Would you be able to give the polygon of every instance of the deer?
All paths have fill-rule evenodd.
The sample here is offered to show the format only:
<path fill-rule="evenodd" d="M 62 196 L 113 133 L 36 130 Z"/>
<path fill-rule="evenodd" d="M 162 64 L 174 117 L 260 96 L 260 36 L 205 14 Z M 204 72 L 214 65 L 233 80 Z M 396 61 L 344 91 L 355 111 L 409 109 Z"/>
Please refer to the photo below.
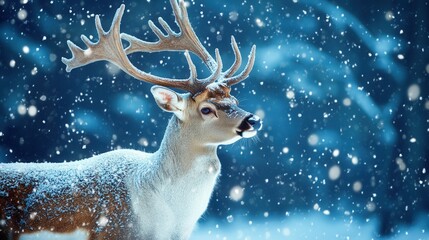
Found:
<path fill-rule="evenodd" d="M 238 101 L 231 93 L 231 87 L 247 79 L 254 65 L 256 46 L 252 46 L 247 63 L 241 72 L 237 73 L 242 65 L 242 59 L 237 43 L 232 35 L 231 42 L 235 60 L 231 67 L 224 72 L 219 50 L 215 48 L 215 57 L 209 54 L 196 35 L 190 23 L 185 3 L 181 0 L 169 0 L 179 32 L 173 31 L 168 23 L 160 17 L 158 21 L 162 29 L 149 20 L 148 25 L 159 40 L 153 42 L 145 41 L 120 31 L 120 25 L 125 8 L 123 4 L 117 9 L 110 28 L 107 32 L 102 27 L 99 15 L 94 16 L 99 41 L 93 42 L 82 34 L 81 38 L 87 48 L 83 50 L 71 41 L 67 41 L 72 58 L 61 58 L 68 71 L 98 61 L 107 61 L 115 65 L 127 74 L 138 80 L 153 84 L 150 90 L 157 104 L 162 110 L 172 113 L 158 150 L 152 153 L 129 149 L 117 149 L 82 160 L 58 163 L 0 163 L 0 238 L 17 240 L 26 234 L 43 231 L 59 233 L 68 233 L 78 230 L 84 230 L 88 239 L 189 239 L 198 220 L 206 210 L 220 172 L 221 164 L 217 154 L 219 146 L 231 144 L 241 139 L 254 137 L 262 127 L 261 118 L 238 107 Z M 167 78 L 153 75 L 137 68 L 128 58 L 129 54 L 137 52 L 158 52 L 175 51 L 184 52 L 189 69 L 189 77 L 184 79 Z M 191 58 L 191 53 L 200 59 L 210 71 L 210 77 L 198 78 L 196 67 Z M 129 42 L 126 48 L 123 41 Z M 179 93 L 172 89 L 184 91 Z"/>

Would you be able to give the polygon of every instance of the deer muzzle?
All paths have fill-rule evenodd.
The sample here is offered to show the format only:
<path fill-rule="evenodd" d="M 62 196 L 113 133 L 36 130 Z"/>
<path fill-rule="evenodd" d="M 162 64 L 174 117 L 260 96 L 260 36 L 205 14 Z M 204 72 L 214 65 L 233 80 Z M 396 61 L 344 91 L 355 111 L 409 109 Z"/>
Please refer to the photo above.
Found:
<path fill-rule="evenodd" d="M 262 129 L 262 120 L 256 115 L 251 114 L 245 118 L 239 126 L 237 132 L 238 135 L 244 138 L 250 138 L 255 136 L 257 132 L 258 131 Z"/>

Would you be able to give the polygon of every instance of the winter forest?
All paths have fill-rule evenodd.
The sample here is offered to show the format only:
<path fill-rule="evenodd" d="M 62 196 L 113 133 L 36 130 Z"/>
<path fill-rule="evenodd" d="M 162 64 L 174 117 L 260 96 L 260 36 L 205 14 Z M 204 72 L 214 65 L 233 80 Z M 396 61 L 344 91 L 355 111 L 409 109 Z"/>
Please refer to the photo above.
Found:
<path fill-rule="evenodd" d="M 218 153 L 222 166 L 221 173 L 207 209 L 190 239 L 429 239 L 429 99 L 429 2 L 425 0 L 389 1 L 287 0 L 204 1 L 186 0 L 190 21 L 202 43 L 211 54 L 218 47 L 225 66 L 230 66 L 234 60 L 229 37 L 234 35 L 245 61 L 252 45 L 257 45 L 255 67 L 246 81 L 233 86 L 232 93 L 240 102 L 240 107 L 255 113 L 262 118 L 264 125 L 257 138 L 240 140 L 232 145 L 221 146 Z M 96 41 L 95 15 L 99 13 L 104 27 L 108 28 L 117 8 L 124 2 L 126 9 L 121 25 L 121 31 L 146 40 L 156 40 L 147 22 L 162 17 L 176 28 L 168 1 L 74 1 L 0 0 L 0 162 L 59 162 L 79 160 L 116 149 L 125 148 L 153 152 L 158 149 L 171 114 L 160 110 L 150 94 L 151 85 L 134 79 L 107 62 L 98 62 L 66 73 L 61 57 L 72 57 L 66 42 L 70 40 L 82 47 L 81 33 Z M 164 77 L 186 78 L 189 73 L 185 56 L 176 52 L 132 54 L 130 59 L 141 69 Z M 200 62 L 194 61 L 201 76 L 209 76 L 207 68 Z"/>

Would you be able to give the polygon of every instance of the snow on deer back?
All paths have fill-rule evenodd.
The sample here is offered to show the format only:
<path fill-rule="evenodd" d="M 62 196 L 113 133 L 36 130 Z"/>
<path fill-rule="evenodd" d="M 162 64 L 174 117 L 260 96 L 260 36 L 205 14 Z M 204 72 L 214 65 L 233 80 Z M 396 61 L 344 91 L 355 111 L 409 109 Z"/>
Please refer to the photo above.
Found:
<path fill-rule="evenodd" d="M 12 229 L 16 234 L 21 233 L 44 230 L 59 232 L 68 232 L 73 231 L 77 228 L 89 229 L 93 231 L 108 231 L 112 228 L 124 229 L 124 237 L 132 228 L 130 217 L 132 217 L 129 206 L 130 205 L 127 182 L 131 181 L 128 176 L 138 167 L 147 170 L 146 177 L 150 178 L 154 163 L 147 159 L 149 154 L 133 150 L 117 150 L 79 161 L 63 163 L 30 163 L 0 164 L 0 207 L 3 211 L 0 217 L 2 224 Z M 124 227 L 130 227 L 127 231 Z"/>

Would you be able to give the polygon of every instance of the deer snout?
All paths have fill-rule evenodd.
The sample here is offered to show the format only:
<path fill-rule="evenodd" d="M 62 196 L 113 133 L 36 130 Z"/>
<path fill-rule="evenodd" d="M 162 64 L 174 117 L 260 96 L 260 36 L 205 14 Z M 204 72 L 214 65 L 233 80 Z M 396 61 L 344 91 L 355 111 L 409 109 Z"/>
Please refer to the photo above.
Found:
<path fill-rule="evenodd" d="M 255 136 L 257 131 L 261 130 L 262 126 L 262 122 L 260 118 L 256 115 L 251 114 L 244 119 L 238 128 L 237 133 L 237 134 L 241 136 L 241 137 L 248 138 Z"/>
<path fill-rule="evenodd" d="M 256 115 L 251 115 L 244 120 L 250 125 L 254 128 L 254 129 L 258 131 L 261 130 L 262 126 L 262 122 L 260 118 Z"/>

